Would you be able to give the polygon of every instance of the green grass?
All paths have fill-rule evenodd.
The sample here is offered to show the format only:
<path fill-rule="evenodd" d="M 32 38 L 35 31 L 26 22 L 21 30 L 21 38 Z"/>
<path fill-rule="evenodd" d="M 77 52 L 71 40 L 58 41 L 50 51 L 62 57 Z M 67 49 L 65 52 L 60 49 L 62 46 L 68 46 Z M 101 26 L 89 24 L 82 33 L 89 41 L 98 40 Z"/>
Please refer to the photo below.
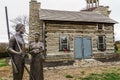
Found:
<path fill-rule="evenodd" d="M 120 54 L 120 50 L 118 50 L 114 52 L 116 52 L 116 53 Z"/>
<path fill-rule="evenodd" d="M 73 76 L 68 74 L 69 75 L 64 76 L 67 78 L 73 78 Z"/>
<path fill-rule="evenodd" d="M 118 73 L 112 72 L 114 73 L 107 73 L 97 74 L 91 73 L 88 77 L 81 79 L 84 80 L 120 80 L 120 73 Z"/>
<path fill-rule="evenodd" d="M 6 61 L 5 59 L 0 59 L 0 67 L 7 66 Z"/>
<path fill-rule="evenodd" d="M 71 80 L 72 79 L 72 80 L 120 80 L 120 68 L 119 67 L 117 68 L 117 67 L 110 67 L 110 68 L 105 68 L 102 73 L 90 73 L 91 74 L 85 75 L 86 72 L 84 71 L 81 72 L 80 75 L 77 76 L 73 76 L 72 74 L 68 74 L 65 77 Z M 71 78 L 71 79 L 70 78 Z"/>
<path fill-rule="evenodd" d="M 0 80 L 3 80 L 1 77 Z"/>
<path fill-rule="evenodd" d="M 81 74 L 84 75 L 85 73 L 85 71 L 82 71 Z"/>

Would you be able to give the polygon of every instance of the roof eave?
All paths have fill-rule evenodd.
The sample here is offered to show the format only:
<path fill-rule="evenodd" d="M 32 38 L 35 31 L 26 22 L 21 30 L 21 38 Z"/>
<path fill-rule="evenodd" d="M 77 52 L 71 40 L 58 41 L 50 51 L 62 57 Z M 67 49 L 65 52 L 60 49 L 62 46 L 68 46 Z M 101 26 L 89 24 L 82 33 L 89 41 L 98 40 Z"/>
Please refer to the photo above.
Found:
<path fill-rule="evenodd" d="M 60 21 L 64 22 L 62 21 L 67 22 L 79 22 L 92 23 L 104 23 L 113 24 L 117 24 L 119 23 L 115 21 L 113 22 L 104 22 L 100 21 L 102 22 L 94 21 L 78 21 L 66 20 L 57 20 L 45 19 L 41 19 L 39 20 L 46 21 Z"/>

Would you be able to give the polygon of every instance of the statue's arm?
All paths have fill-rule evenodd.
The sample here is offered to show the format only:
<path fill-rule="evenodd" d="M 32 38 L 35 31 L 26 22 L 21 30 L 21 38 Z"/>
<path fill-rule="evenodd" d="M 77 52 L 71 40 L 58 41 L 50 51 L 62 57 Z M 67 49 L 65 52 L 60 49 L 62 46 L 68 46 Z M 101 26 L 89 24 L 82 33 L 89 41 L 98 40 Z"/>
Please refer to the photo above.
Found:
<path fill-rule="evenodd" d="M 22 53 L 14 50 L 15 46 L 16 45 L 17 45 L 15 41 L 15 38 L 13 37 L 11 37 L 9 41 L 8 49 L 8 53 L 9 52 L 12 54 L 19 54 Z"/>
<path fill-rule="evenodd" d="M 33 54 L 34 52 L 34 50 L 32 48 L 32 44 L 33 46 L 32 42 L 29 46 L 29 54 Z"/>

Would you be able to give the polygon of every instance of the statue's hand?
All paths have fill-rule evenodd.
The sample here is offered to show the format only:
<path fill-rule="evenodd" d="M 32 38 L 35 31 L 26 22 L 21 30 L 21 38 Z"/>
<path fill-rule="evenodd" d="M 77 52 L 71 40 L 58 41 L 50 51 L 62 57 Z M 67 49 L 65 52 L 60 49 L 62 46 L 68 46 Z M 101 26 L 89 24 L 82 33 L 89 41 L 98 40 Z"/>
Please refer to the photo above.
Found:
<path fill-rule="evenodd" d="M 28 58 L 29 57 L 27 53 L 22 53 L 21 56 L 23 58 Z"/>
<path fill-rule="evenodd" d="M 30 54 L 38 54 L 39 53 L 39 49 L 35 49 L 31 51 L 30 50 Z"/>
<path fill-rule="evenodd" d="M 22 55 L 22 51 L 20 51 L 15 54 Z"/>
<path fill-rule="evenodd" d="M 33 51 L 33 54 L 38 54 L 40 52 L 39 49 L 35 49 L 31 51 Z"/>
<path fill-rule="evenodd" d="M 34 53 L 33 49 L 31 52 L 30 50 L 30 54 Z"/>
<path fill-rule="evenodd" d="M 9 48 L 8 49 L 9 52 L 14 54 L 21 55 L 22 53 L 22 51 L 18 51 L 20 52 L 13 50 L 15 49 Z"/>

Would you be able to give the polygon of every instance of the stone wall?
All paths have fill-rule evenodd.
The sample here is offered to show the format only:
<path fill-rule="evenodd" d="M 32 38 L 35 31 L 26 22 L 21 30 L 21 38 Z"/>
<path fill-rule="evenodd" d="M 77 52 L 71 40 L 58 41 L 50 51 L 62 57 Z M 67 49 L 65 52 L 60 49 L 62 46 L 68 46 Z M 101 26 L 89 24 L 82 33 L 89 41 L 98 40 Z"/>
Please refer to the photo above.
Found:
<path fill-rule="evenodd" d="M 100 6 L 98 7 L 94 10 L 92 10 L 100 13 L 106 16 L 110 16 L 109 15 L 111 11 L 109 10 L 109 6 Z"/>
<path fill-rule="evenodd" d="M 34 39 L 33 34 L 36 32 L 40 32 L 41 34 L 42 28 L 41 30 L 41 25 L 39 17 L 40 5 L 42 5 L 35 0 L 33 0 L 31 1 L 29 7 L 30 5 L 29 10 L 30 8 L 29 13 L 29 35 L 30 33 L 29 38 L 29 42 L 33 41 L 33 37 Z"/>

